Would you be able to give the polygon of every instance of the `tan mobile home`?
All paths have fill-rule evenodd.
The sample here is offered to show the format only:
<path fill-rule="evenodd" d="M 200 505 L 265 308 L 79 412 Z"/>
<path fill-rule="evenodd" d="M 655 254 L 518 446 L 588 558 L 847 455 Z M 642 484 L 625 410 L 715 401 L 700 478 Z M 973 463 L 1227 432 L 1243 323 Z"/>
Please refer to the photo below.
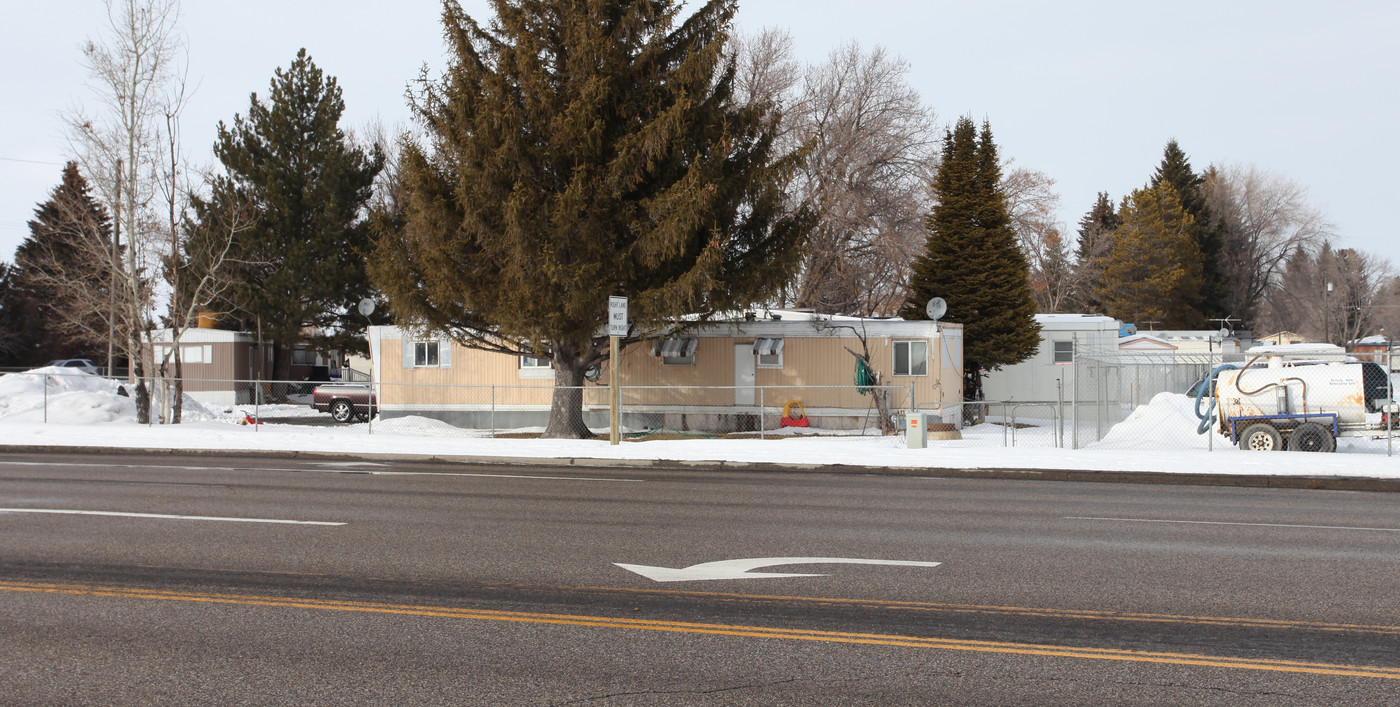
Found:
<path fill-rule="evenodd" d="M 934 409 L 948 402 L 947 421 L 954 421 L 962 395 L 962 326 L 928 321 L 815 317 L 807 312 L 760 312 L 751 319 L 710 324 L 675 336 L 663 336 L 626 347 L 621 358 L 623 425 L 632 429 L 749 430 L 761 420 L 765 428 L 775 428 L 786 402 L 799 401 L 813 426 L 832 429 L 856 429 L 873 423 L 871 394 L 856 389 L 856 359 L 851 352 L 862 350 L 857 332 L 865 335 L 871 355 L 870 367 L 878 373 L 891 407 Z M 416 335 L 395 327 L 371 327 L 369 340 L 382 417 L 424 416 L 464 427 L 503 429 L 546 425 L 554 380 L 548 361 L 465 348 L 438 335 Z M 595 428 L 607 427 L 609 368 L 605 361 L 584 389 L 585 420 Z"/>

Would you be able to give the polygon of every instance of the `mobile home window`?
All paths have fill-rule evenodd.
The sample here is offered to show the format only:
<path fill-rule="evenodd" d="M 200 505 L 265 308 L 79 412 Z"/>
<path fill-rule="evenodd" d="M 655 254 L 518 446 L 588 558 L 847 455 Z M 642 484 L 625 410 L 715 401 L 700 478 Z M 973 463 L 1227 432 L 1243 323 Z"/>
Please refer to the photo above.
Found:
<path fill-rule="evenodd" d="M 1069 341 L 1054 341 L 1053 358 L 1053 362 L 1057 364 L 1062 363 L 1074 363 L 1074 340 Z"/>
<path fill-rule="evenodd" d="M 181 346 L 181 358 L 183 363 L 212 363 L 212 345 Z"/>
<path fill-rule="evenodd" d="M 521 369 L 547 369 L 551 367 L 551 363 L 550 359 L 542 357 L 526 356 L 521 356 Z"/>
<path fill-rule="evenodd" d="M 897 341 L 893 343 L 894 363 L 893 370 L 895 376 L 924 376 L 928 374 L 928 364 L 927 355 L 928 341 Z"/>
<path fill-rule="evenodd" d="M 292 364 L 304 366 L 311 365 L 315 365 L 315 359 L 316 355 L 314 351 L 303 349 L 294 349 L 292 352 Z"/>
<path fill-rule="evenodd" d="M 755 341 L 753 348 L 754 353 L 757 358 L 757 367 L 779 369 L 783 368 L 783 360 L 784 338 L 760 338 Z"/>
<path fill-rule="evenodd" d="M 695 355 L 698 345 L 698 339 L 691 337 L 683 337 L 681 338 L 669 338 L 657 340 L 653 346 L 653 355 L 661 357 L 663 366 L 680 365 L 695 365 Z"/>
<path fill-rule="evenodd" d="M 414 345 L 414 365 L 417 367 L 435 367 L 439 365 L 439 342 L 435 341 L 429 342 L 416 342 Z"/>

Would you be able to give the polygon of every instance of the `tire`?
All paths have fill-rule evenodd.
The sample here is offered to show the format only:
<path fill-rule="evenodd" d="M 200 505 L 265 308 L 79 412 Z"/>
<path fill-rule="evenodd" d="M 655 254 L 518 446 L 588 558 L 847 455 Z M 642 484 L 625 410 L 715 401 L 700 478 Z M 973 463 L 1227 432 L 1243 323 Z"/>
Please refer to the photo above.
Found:
<path fill-rule="evenodd" d="M 332 402 L 329 410 L 334 420 L 341 423 L 350 423 L 355 419 L 356 415 L 352 405 L 348 400 L 336 400 Z"/>
<path fill-rule="evenodd" d="M 1278 451 L 1283 449 L 1283 438 L 1276 428 L 1266 423 L 1255 423 L 1247 426 L 1243 431 L 1237 444 L 1241 450 L 1260 451 Z"/>
<path fill-rule="evenodd" d="M 1308 422 L 1300 425 L 1290 434 L 1288 441 L 1288 447 L 1290 451 L 1331 453 L 1336 450 L 1336 441 L 1328 427 L 1318 423 Z"/>

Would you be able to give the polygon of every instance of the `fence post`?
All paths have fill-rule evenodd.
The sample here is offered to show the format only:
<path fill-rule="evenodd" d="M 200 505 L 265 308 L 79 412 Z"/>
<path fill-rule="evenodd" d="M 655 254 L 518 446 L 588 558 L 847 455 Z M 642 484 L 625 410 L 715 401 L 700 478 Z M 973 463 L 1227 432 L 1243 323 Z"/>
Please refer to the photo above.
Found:
<path fill-rule="evenodd" d="M 1056 448 L 1063 448 L 1064 434 L 1064 406 L 1063 375 L 1057 381 L 1057 395 L 1058 401 L 1056 427 L 1057 433 L 1055 443 Z"/>
<path fill-rule="evenodd" d="M 1071 449 L 1078 449 L 1078 383 L 1078 371 L 1081 364 L 1079 361 L 1074 361 L 1071 366 L 1073 373 L 1073 381 L 1071 401 Z"/>
<path fill-rule="evenodd" d="M 367 406 L 366 412 L 367 428 L 367 435 L 372 435 L 372 427 L 374 414 L 374 410 L 378 402 L 378 398 L 381 397 L 381 390 L 376 388 L 377 383 L 371 382 L 369 388 L 369 398 L 366 402 Z"/>
<path fill-rule="evenodd" d="M 490 418 L 491 438 L 494 438 L 496 434 L 495 419 L 496 397 L 496 385 L 492 383 L 491 388 L 490 406 L 491 405 L 489 414 Z"/>
<path fill-rule="evenodd" d="M 758 423 L 761 441 L 765 439 L 765 406 L 764 387 L 758 386 L 759 400 L 759 408 Z"/>
<path fill-rule="evenodd" d="M 49 377 L 47 374 L 42 377 L 43 381 L 43 421 L 46 425 L 48 421 L 47 410 Z"/>
<path fill-rule="evenodd" d="M 261 421 L 260 412 L 260 405 L 262 389 L 262 383 L 260 375 L 254 384 L 254 404 L 255 410 L 253 424 L 254 432 L 258 431 L 259 425 Z"/>

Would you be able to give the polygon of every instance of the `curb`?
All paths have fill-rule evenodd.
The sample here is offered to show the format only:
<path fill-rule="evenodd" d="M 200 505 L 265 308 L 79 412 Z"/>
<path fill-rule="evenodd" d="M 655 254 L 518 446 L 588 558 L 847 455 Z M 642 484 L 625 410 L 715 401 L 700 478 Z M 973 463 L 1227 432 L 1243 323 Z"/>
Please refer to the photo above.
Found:
<path fill-rule="evenodd" d="M 268 450 L 221 450 L 146 448 L 121 448 L 43 445 L 0 445 L 0 454 L 49 453 L 167 456 L 222 457 L 234 456 L 259 459 L 342 460 L 350 459 L 462 465 L 555 467 L 564 468 L 619 468 L 674 471 L 800 473 L 937 478 L 1052 481 L 1089 483 L 1114 483 L 1379 492 L 1400 492 L 1400 480 L 1362 477 L 1259 475 L 999 468 L 949 468 L 860 466 L 844 464 L 812 464 L 691 460 L 613 459 L 580 457 L 568 458 L 548 458 L 316 452 Z"/>

